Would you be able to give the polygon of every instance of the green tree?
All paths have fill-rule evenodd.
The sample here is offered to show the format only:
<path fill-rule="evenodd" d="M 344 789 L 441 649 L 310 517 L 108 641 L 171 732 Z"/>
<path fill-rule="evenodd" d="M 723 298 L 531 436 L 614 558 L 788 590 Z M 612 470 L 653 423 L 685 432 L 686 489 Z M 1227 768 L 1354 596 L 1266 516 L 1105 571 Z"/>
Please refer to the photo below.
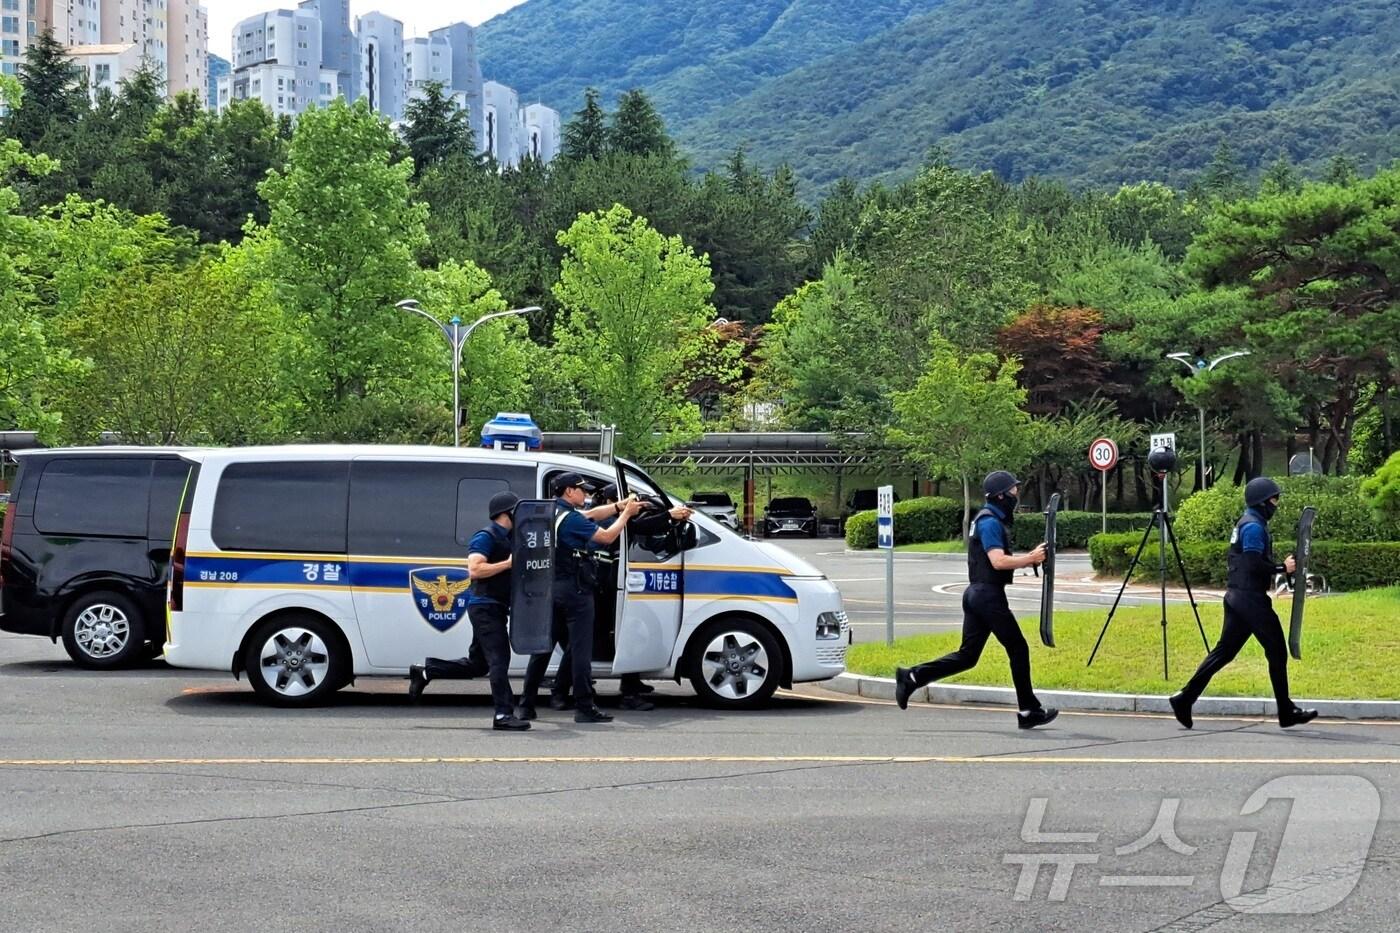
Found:
<path fill-rule="evenodd" d="M 936 338 L 927 366 L 912 389 L 894 394 L 895 421 L 889 431 L 890 440 L 905 451 L 906 459 L 923 467 L 932 478 L 961 481 L 963 491 L 965 532 L 971 516 L 971 486 L 976 478 L 995 469 L 1020 469 L 1035 445 L 1030 416 L 1025 412 L 1026 392 L 1017 385 L 1018 363 L 1014 360 L 999 361 L 993 353 L 975 353 L 964 357 L 950 342 Z"/>
<path fill-rule="evenodd" d="M 454 158 L 474 159 L 475 147 L 467 112 L 445 93 L 442 83 L 429 81 L 423 89 L 423 94 L 410 101 L 405 110 L 405 117 L 401 132 L 414 163 L 414 179 L 418 178 L 430 167 Z"/>
<path fill-rule="evenodd" d="M 89 107 L 78 69 L 68 58 L 66 48 L 54 38 L 51 30 L 45 30 L 29 43 L 19 70 L 19 79 L 23 94 L 18 104 L 10 108 L 4 122 L 5 135 L 16 139 L 28 149 L 36 150 L 50 130 L 57 125 L 71 124 Z"/>
<path fill-rule="evenodd" d="M 306 323 L 307 349 L 299 370 L 305 432 L 319 436 L 318 419 L 334 425 L 336 437 L 356 434 L 356 412 L 370 412 L 364 400 L 381 392 L 405 399 L 415 394 L 415 378 L 425 361 L 409 340 L 407 316 L 392 306 L 409 295 L 415 279 L 414 253 L 425 244 L 425 207 L 409 201 L 410 161 L 393 162 L 395 138 L 387 123 L 361 101 L 350 105 L 339 99 L 326 108 L 312 110 L 300 116 L 284 169 L 274 173 L 259 187 L 271 210 L 265 233 L 275 243 L 273 267 L 284 307 Z M 372 433 L 380 422 L 366 414 L 365 433 Z"/>
<path fill-rule="evenodd" d="M 564 128 L 561 156 L 567 160 L 574 161 L 600 158 L 607 150 L 609 138 L 606 115 L 599 103 L 599 93 L 596 88 L 589 87 L 584 91 L 584 104 Z"/>
<path fill-rule="evenodd" d="M 865 201 L 855 181 L 847 176 L 839 179 L 821 203 L 815 224 L 809 238 L 812 268 L 819 271 L 835 257 L 839 250 L 848 249 L 853 245 Z"/>
<path fill-rule="evenodd" d="M 623 206 L 615 206 L 608 211 L 583 215 L 558 239 L 566 251 L 555 293 L 566 314 L 556 331 L 556 353 L 578 386 L 584 406 L 599 423 L 617 425 L 619 452 L 635 458 L 666 449 L 700 432 L 698 406 L 683 399 L 687 367 L 694 359 L 696 341 L 715 313 L 708 301 L 713 289 L 706 260 L 697 256 L 677 237 L 665 238 Z"/>
<path fill-rule="evenodd" d="M 645 92 L 639 89 L 626 91 L 619 99 L 617 108 L 612 115 L 607 134 L 607 144 L 610 151 L 636 155 L 674 156 L 674 144 L 667 132 L 662 118 Z"/>
<path fill-rule="evenodd" d="M 1361 484 L 1361 496 L 1371 508 L 1400 520 L 1400 452 L 1391 456 L 1374 474 Z"/>

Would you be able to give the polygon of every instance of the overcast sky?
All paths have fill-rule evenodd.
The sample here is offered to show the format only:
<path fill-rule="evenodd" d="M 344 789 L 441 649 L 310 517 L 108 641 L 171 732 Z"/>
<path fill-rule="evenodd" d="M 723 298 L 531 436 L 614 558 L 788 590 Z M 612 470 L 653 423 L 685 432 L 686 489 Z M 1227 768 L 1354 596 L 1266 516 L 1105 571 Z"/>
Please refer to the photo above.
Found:
<path fill-rule="evenodd" d="M 405 37 L 426 36 L 429 30 L 463 20 L 476 25 L 518 4 L 524 0 L 351 0 L 352 29 L 353 17 L 378 10 L 405 22 Z M 299 0 L 203 0 L 209 12 L 209 51 L 227 59 L 231 54 L 231 34 L 233 27 L 239 20 L 258 13 L 280 8 L 295 9 Z"/>

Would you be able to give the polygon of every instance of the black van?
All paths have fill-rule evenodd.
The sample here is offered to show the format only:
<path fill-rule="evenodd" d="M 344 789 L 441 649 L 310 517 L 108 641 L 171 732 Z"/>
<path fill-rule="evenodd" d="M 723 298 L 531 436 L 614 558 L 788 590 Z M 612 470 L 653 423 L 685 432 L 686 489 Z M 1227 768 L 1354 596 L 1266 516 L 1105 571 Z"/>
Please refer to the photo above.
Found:
<path fill-rule="evenodd" d="M 190 466 L 171 448 L 40 449 L 15 454 L 19 467 L 0 535 L 0 631 L 62 638 L 66 651 L 79 666 L 106 670 L 158 655 L 164 640 L 165 586 L 177 511 Z"/>

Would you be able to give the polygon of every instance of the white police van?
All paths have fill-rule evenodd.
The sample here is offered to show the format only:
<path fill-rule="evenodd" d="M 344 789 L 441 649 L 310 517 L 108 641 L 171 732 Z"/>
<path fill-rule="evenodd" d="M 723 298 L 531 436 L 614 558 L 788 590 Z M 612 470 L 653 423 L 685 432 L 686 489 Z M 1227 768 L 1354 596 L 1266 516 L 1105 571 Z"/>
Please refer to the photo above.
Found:
<path fill-rule="evenodd" d="M 426 657 L 461 657 L 468 652 L 472 630 L 466 616 L 466 544 L 487 521 L 486 504 L 494 493 L 509 490 L 526 499 L 544 499 L 554 476 L 575 471 L 591 482 L 677 504 L 636 466 L 621 461 L 615 469 L 586 459 L 532 451 L 379 446 L 287 446 L 191 451 L 184 456 L 193 466 L 177 524 L 173 551 L 165 660 L 173 666 L 245 673 L 261 698 L 285 706 L 312 705 L 362 675 L 403 675 Z M 600 582 L 598 630 L 612 635 L 595 649 L 594 676 L 607 678 L 635 672 L 654 679 L 688 679 L 704 703 L 721 708 L 753 708 L 766 702 L 778 686 L 834 678 L 845 666 L 847 623 L 839 591 L 821 572 L 775 545 L 747 540 L 707 517 L 695 514 L 690 532 L 649 537 L 628 531 L 618 561 Z M 523 674 L 526 657 L 512 657 L 512 674 Z"/>

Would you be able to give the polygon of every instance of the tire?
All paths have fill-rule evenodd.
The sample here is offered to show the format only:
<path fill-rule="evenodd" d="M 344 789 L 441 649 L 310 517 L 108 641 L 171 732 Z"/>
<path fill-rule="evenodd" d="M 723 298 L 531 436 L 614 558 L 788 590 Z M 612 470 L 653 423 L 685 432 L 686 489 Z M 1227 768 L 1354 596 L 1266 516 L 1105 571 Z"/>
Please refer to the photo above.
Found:
<path fill-rule="evenodd" d="M 337 629 L 321 617 L 308 614 L 288 614 L 268 620 L 257 627 L 248 639 L 243 658 L 243 667 L 250 683 L 260 699 L 272 705 L 291 708 L 317 705 L 350 681 L 351 666 L 349 654 Z"/>
<path fill-rule="evenodd" d="M 135 602 L 123 594 L 113 591 L 96 591 L 81 595 L 70 605 L 62 621 L 61 635 L 67 653 L 78 666 L 94 670 L 113 670 L 145 659 L 145 620 Z"/>
<path fill-rule="evenodd" d="M 735 616 L 713 620 L 701 627 L 691 639 L 686 666 L 692 686 L 703 705 L 716 709 L 733 710 L 755 709 L 765 706 L 776 690 L 783 675 L 783 656 L 775 638 L 762 624 L 750 619 Z"/>

